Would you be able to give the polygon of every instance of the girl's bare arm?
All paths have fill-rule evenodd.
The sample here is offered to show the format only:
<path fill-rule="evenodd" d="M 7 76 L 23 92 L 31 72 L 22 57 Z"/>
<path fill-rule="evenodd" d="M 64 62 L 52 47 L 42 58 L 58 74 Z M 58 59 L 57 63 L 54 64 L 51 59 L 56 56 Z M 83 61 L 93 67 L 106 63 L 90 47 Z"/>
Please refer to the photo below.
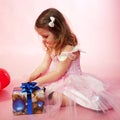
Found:
<path fill-rule="evenodd" d="M 46 54 L 43 60 L 39 66 L 32 72 L 29 78 L 29 81 L 32 81 L 43 75 L 48 69 L 50 65 L 51 61 L 51 57 L 50 57 L 49 53 L 46 53 Z"/>

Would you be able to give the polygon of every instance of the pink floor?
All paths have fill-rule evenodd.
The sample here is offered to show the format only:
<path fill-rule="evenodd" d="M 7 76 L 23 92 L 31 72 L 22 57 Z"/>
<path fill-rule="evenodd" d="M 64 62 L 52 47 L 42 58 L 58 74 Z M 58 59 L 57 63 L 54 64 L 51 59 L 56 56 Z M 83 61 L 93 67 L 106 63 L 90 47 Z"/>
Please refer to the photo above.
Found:
<path fill-rule="evenodd" d="M 65 115 L 64 108 L 59 111 L 59 112 L 55 117 L 51 117 L 47 118 L 46 119 L 45 114 L 40 114 L 28 115 L 24 115 L 14 116 L 12 112 L 12 100 L 11 98 L 13 87 L 20 86 L 21 82 L 19 81 L 11 81 L 11 83 L 4 89 L 0 91 L 0 120 L 43 120 L 44 117 L 45 119 L 46 120 L 67 120 L 65 119 L 66 115 L 65 117 L 64 113 Z M 77 109 L 79 113 L 80 114 L 76 117 L 79 118 L 76 120 L 120 120 L 120 117 L 116 117 L 116 112 L 113 110 L 110 111 L 105 114 L 103 113 L 98 113 L 94 111 L 88 110 L 81 107 L 78 107 Z M 119 90 L 119 84 L 120 82 L 118 82 L 113 84 L 113 88 L 110 88 L 114 90 L 113 94 L 120 94 L 116 92 Z"/>

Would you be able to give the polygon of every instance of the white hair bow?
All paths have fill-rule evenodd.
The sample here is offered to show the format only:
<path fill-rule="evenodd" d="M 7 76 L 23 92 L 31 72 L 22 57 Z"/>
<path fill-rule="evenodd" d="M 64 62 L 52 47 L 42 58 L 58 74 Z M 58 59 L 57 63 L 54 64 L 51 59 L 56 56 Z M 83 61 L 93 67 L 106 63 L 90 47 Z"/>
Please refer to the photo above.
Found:
<path fill-rule="evenodd" d="M 54 26 L 55 17 L 51 16 L 50 19 L 51 20 L 48 25 L 51 27 L 55 27 Z"/>

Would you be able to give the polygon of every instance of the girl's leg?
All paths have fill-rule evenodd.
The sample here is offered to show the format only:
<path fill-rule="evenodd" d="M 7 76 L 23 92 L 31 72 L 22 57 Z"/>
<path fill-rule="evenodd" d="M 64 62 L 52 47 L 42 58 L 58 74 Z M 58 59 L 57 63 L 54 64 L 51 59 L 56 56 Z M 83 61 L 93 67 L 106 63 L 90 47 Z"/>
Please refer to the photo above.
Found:
<path fill-rule="evenodd" d="M 52 95 L 52 100 L 53 104 L 58 103 L 56 102 L 61 102 L 61 106 L 64 107 L 64 106 L 73 105 L 73 101 L 71 100 L 66 96 L 62 94 L 57 92 L 53 92 Z"/>

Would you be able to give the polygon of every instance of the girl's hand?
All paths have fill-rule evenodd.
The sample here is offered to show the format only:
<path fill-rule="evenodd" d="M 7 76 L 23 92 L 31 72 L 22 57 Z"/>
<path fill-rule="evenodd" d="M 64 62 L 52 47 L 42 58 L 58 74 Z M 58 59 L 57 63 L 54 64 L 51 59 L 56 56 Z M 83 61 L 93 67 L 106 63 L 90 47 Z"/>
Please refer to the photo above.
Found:
<path fill-rule="evenodd" d="M 29 77 L 24 81 L 26 82 L 30 82 L 35 81 L 31 78 L 33 77 Z"/>

